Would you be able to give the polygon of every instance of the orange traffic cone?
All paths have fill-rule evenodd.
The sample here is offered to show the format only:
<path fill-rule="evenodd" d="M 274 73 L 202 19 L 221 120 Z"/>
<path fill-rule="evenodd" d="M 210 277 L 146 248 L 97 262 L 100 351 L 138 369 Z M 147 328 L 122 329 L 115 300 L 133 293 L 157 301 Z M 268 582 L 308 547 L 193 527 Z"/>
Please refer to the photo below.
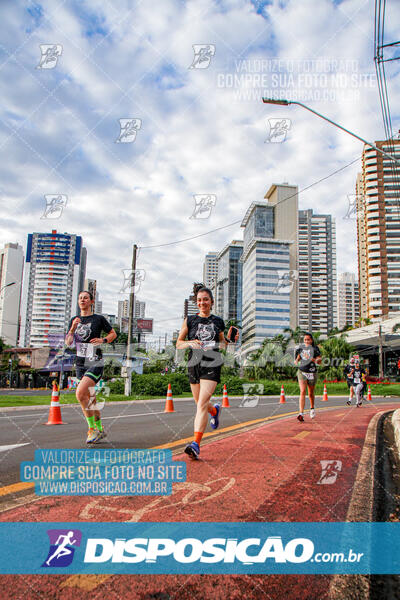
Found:
<path fill-rule="evenodd" d="M 285 396 L 284 387 L 282 383 L 280 397 L 280 402 L 278 402 L 282 404 L 285 403 Z"/>
<path fill-rule="evenodd" d="M 61 410 L 59 400 L 59 388 L 56 381 L 53 381 L 53 387 L 51 399 L 51 403 L 49 412 L 48 421 L 45 425 L 59 425 L 64 424 L 62 421 Z"/>
<path fill-rule="evenodd" d="M 229 400 L 227 392 L 226 384 L 224 384 L 223 389 L 223 398 L 222 407 L 230 407 Z"/>
<path fill-rule="evenodd" d="M 328 396 L 327 391 L 326 384 L 324 384 L 324 388 L 323 393 L 322 401 L 328 401 Z"/>
<path fill-rule="evenodd" d="M 168 386 L 166 400 L 165 408 L 164 412 L 166 413 L 170 413 L 174 412 L 174 407 L 172 393 L 171 385 L 169 382 Z"/>
<path fill-rule="evenodd" d="M 372 401 L 371 391 L 370 384 L 368 387 L 367 401 Z"/>

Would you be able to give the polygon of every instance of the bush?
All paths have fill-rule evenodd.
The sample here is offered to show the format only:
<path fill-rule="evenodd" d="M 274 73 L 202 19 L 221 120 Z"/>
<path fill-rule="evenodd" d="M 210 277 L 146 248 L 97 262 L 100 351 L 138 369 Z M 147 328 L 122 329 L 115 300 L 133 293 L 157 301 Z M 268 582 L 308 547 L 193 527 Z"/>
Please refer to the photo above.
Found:
<path fill-rule="evenodd" d="M 114 381 L 109 381 L 105 384 L 110 388 L 110 393 L 115 394 L 124 394 L 124 381 L 121 377 L 121 379 L 117 379 Z"/>
<path fill-rule="evenodd" d="M 180 373 L 170 373 L 164 376 L 159 374 L 151 373 L 140 375 L 134 373 L 132 376 L 132 395 L 141 396 L 150 396 L 159 397 L 166 396 L 168 383 L 171 383 L 172 390 L 174 395 L 179 395 L 185 392 L 190 392 L 190 387 L 187 375 Z M 124 379 L 118 379 L 107 384 L 110 388 L 110 392 L 114 394 L 124 394 Z"/>

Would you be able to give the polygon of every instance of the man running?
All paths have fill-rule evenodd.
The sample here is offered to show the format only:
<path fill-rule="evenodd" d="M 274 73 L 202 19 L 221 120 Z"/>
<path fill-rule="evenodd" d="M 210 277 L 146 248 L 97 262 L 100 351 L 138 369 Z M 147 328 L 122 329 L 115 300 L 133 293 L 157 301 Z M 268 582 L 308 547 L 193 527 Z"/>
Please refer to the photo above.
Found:
<path fill-rule="evenodd" d="M 102 353 L 99 345 L 113 342 L 117 336 L 111 325 L 102 315 L 92 314 L 92 306 L 94 302 L 93 294 L 87 291 L 83 291 L 79 294 L 78 303 L 81 315 L 71 318 L 69 328 L 65 341 L 69 347 L 76 341 L 76 371 L 77 377 L 80 381 L 76 391 L 76 397 L 80 404 L 88 425 L 87 444 L 100 442 L 106 436 L 101 422 L 100 411 L 96 410 L 96 399 L 94 391 L 94 385 L 100 381 L 103 371 Z M 100 337 L 103 331 L 107 333 L 106 337 Z"/>
<path fill-rule="evenodd" d="M 344 368 L 344 373 L 349 390 L 349 398 L 346 404 L 350 405 L 354 396 L 353 379 L 353 372 L 355 360 L 355 357 L 351 357 L 349 364 L 347 364 Z"/>
<path fill-rule="evenodd" d="M 356 398 L 356 407 L 362 406 L 363 397 L 366 387 L 366 373 L 363 367 L 360 366 L 360 362 L 357 357 L 354 362 L 354 366 L 351 372 L 353 379 L 352 385 L 354 389 L 354 393 Z M 347 405 L 351 405 L 351 401 L 347 401 Z"/>

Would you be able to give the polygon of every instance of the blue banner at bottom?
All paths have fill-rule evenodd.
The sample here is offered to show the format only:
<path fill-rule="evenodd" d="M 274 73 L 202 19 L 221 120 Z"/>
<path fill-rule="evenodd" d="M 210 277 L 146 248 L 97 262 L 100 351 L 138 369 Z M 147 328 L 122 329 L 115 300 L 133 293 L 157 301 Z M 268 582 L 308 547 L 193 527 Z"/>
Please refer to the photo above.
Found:
<path fill-rule="evenodd" d="M 0 523 L 0 574 L 166 574 L 170 573 L 191 574 L 206 573 L 227 574 L 400 574 L 400 523 L 194 523 L 86 523 L 56 523 Z"/>

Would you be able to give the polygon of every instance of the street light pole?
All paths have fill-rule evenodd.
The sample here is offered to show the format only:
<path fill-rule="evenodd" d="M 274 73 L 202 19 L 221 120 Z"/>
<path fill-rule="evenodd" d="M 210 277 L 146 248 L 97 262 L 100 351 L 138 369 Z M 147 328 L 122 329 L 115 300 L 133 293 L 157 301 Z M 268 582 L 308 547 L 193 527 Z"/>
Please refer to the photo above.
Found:
<path fill-rule="evenodd" d="M 342 126 L 334 121 L 323 115 L 313 109 L 302 103 L 297 101 L 291 101 L 284 99 L 273 99 L 263 98 L 262 101 L 267 104 L 285 105 L 295 104 L 300 106 L 311 112 L 326 121 L 338 128 L 344 131 L 355 138 L 361 141 L 378 152 L 391 160 L 399 165 L 400 165 L 400 161 L 393 156 L 385 152 L 370 142 L 366 140 Z"/>
<path fill-rule="evenodd" d="M 125 392 L 125 396 L 131 396 L 131 378 L 132 374 L 131 359 L 131 350 L 133 329 L 134 313 L 134 296 L 135 280 L 136 266 L 137 246 L 135 243 L 133 247 L 132 266 L 131 279 L 130 284 L 131 284 L 129 300 L 129 308 L 128 331 L 127 347 L 126 358 L 126 367 Z"/>

